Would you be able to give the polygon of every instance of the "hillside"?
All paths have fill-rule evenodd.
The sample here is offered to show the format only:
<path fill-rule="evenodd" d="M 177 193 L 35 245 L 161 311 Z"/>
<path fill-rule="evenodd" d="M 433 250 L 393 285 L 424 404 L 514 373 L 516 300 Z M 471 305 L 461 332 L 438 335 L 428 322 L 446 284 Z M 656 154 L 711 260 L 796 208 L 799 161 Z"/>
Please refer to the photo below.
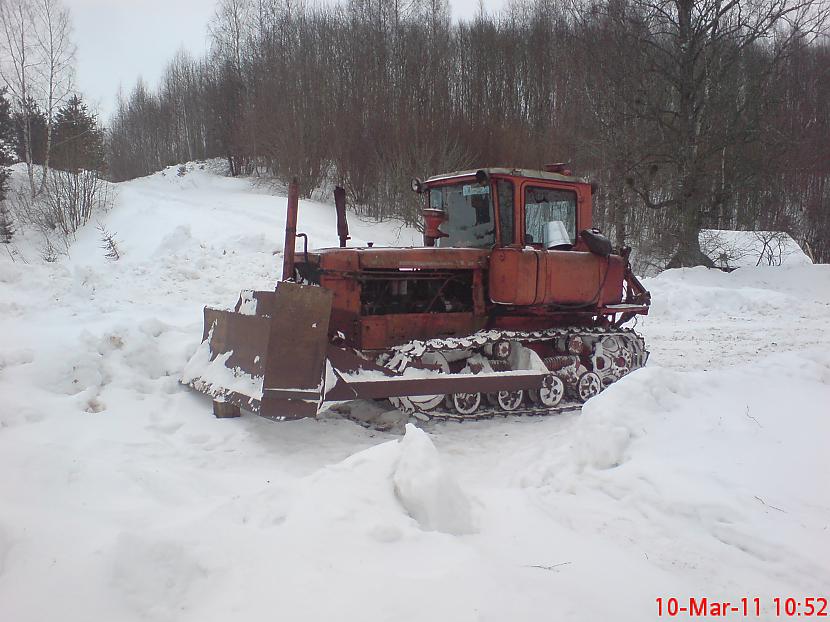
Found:
<path fill-rule="evenodd" d="M 657 620 L 656 597 L 761 598 L 761 619 L 776 619 L 772 597 L 830 597 L 830 489 L 828 485 L 830 423 L 830 265 L 741 268 L 730 274 L 702 269 L 671 270 L 645 282 L 654 299 L 651 315 L 639 324 L 652 354 L 649 363 L 592 400 L 577 415 L 407 427 L 406 434 L 370 430 L 331 414 L 321 420 L 277 423 L 251 416 L 230 420 L 214 419 L 209 398 L 182 388 L 177 378 L 201 339 L 203 305 L 233 305 L 240 289 L 269 287 L 279 272 L 286 198 L 195 167 L 180 178 L 173 169 L 116 186 L 116 206 L 100 221 L 116 235 L 123 258 L 107 261 L 93 222 L 57 263 L 43 263 L 25 236 L 18 243 L 28 263 L 0 254 L 0 549 L 0 612 L 14 622 L 110 620 L 127 621 L 328 620 Z M 317 246 L 337 244 L 333 206 L 303 200 L 299 226 Z M 390 223 L 363 223 L 351 216 L 352 243 L 417 244 L 419 234 Z"/>

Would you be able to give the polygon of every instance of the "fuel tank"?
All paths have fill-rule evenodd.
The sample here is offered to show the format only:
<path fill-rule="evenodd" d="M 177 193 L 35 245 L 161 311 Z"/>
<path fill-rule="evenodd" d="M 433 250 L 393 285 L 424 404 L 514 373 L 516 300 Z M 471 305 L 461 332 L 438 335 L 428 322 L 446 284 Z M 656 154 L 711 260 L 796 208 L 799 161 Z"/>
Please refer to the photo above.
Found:
<path fill-rule="evenodd" d="M 588 252 L 574 251 L 541 250 L 529 248 L 497 248 L 492 251 L 488 275 L 490 299 L 494 304 L 520 306 L 545 305 L 573 305 L 600 306 L 622 302 L 625 260 L 617 254 L 604 257 Z"/>

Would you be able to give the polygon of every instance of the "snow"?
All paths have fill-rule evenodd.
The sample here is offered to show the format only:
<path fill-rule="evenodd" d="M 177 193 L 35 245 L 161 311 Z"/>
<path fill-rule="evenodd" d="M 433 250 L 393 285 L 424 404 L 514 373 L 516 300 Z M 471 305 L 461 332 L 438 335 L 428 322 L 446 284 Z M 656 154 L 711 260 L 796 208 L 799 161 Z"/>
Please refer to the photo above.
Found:
<path fill-rule="evenodd" d="M 411 424 L 407 424 L 405 435 L 401 442 L 401 454 L 393 478 L 396 495 L 407 512 L 423 529 L 439 531 L 455 535 L 461 535 L 476 532 L 471 502 L 452 475 L 444 466 L 437 450 L 427 434 Z"/>
<path fill-rule="evenodd" d="M 401 432 L 366 429 L 331 412 L 317 421 L 275 422 L 253 417 L 214 419 L 209 400 L 177 382 L 202 338 L 202 306 L 232 307 L 242 289 L 272 287 L 279 270 L 285 200 L 245 180 L 225 178 L 193 164 L 182 178 L 174 170 L 117 185 L 116 206 L 100 220 L 120 241 L 122 260 L 106 261 L 92 222 L 55 264 L 42 263 L 30 232 L 17 239 L 17 261 L 0 254 L 0 538 L 0 617 L 17 622 L 49 620 L 188 621 L 279 618 L 290 620 L 657 620 L 656 597 L 762 598 L 762 619 L 775 619 L 771 597 L 826 596 L 830 577 L 830 453 L 825 449 L 830 433 L 830 265 L 790 265 L 741 269 L 728 274 L 699 268 L 668 271 L 644 282 L 653 297 L 652 314 L 638 323 L 651 352 L 649 363 L 591 400 L 581 412 L 553 417 L 431 424 Z M 317 247 L 337 243 L 334 208 L 303 200 L 299 226 Z M 354 243 L 417 244 L 418 232 L 350 219 Z M 351 407 L 358 415 L 379 407 L 355 402 Z"/>

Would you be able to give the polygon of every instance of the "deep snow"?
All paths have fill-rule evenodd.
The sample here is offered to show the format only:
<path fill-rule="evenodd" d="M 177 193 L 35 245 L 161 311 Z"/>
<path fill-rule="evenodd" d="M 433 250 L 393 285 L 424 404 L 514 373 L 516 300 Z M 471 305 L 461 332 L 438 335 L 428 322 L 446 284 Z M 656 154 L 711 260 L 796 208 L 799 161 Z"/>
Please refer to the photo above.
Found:
<path fill-rule="evenodd" d="M 639 324 L 652 353 L 649 364 L 590 401 L 579 415 L 409 427 L 405 435 L 373 431 L 332 415 L 321 420 L 275 423 L 251 416 L 233 420 L 213 419 L 209 399 L 182 388 L 177 379 L 200 341 L 202 305 L 232 305 L 243 288 L 269 287 L 279 272 L 285 199 L 194 167 L 182 178 L 169 171 L 117 186 L 117 206 L 101 220 L 120 242 L 122 260 L 106 261 L 93 225 L 86 228 L 58 264 L 43 264 L 26 238 L 17 241 L 28 263 L 0 258 L 0 620 L 148 620 L 638 620 L 657 619 L 656 597 L 762 598 L 762 619 L 775 619 L 771 597 L 830 596 L 830 457 L 826 448 L 830 432 L 830 265 L 750 268 L 727 274 L 702 269 L 672 270 L 645 282 L 654 299 L 651 315 Z M 318 246 L 337 242 L 332 206 L 302 201 L 300 226 Z M 402 244 L 417 242 L 417 233 L 390 225 L 361 223 L 351 217 L 353 243 Z"/>

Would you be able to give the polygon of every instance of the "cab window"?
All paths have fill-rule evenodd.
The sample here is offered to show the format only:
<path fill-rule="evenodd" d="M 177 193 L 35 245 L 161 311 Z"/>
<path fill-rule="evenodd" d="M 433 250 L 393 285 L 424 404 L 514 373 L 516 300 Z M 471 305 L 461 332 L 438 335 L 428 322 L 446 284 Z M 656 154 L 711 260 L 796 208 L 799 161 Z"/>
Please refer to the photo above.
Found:
<path fill-rule="evenodd" d="M 470 182 L 438 187 L 430 190 L 429 201 L 431 208 L 441 210 L 445 213 L 445 220 L 438 228 L 448 236 L 438 239 L 438 246 L 445 247 L 490 248 L 495 244 L 495 225 L 489 185 L 482 186 L 476 182 Z"/>
<path fill-rule="evenodd" d="M 559 221 L 563 223 L 572 243 L 576 243 L 576 193 L 564 190 L 530 186 L 525 188 L 525 244 L 544 244 L 545 228 L 546 223 L 553 221 Z"/>

